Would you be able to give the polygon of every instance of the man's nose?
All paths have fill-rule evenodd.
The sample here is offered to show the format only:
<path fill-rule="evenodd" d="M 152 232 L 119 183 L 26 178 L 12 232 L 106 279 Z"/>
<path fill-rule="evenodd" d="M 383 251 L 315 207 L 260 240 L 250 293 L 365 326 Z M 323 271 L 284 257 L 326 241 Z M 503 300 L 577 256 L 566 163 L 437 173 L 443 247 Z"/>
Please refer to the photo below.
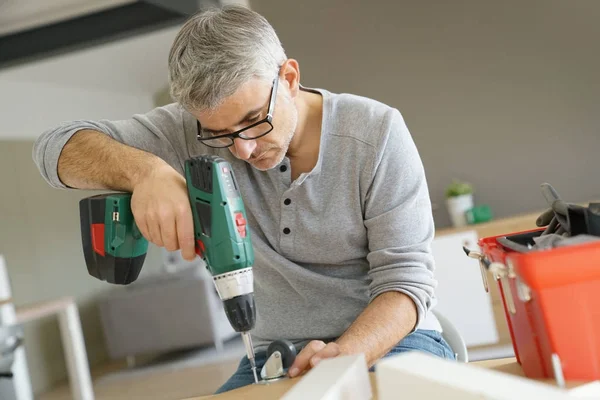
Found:
<path fill-rule="evenodd" d="M 244 160 L 248 160 L 252 154 L 257 145 L 255 140 L 245 140 L 238 138 L 234 140 L 234 145 L 238 158 Z"/>

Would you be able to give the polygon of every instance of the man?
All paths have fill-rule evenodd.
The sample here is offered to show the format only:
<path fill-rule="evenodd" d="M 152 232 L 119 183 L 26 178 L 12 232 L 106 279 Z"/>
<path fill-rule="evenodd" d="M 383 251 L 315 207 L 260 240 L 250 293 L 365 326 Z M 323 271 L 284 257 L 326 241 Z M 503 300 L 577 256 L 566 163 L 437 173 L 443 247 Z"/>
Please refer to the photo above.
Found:
<path fill-rule="evenodd" d="M 264 364 L 266 346 L 275 339 L 289 339 L 302 349 L 288 372 L 293 378 L 315 366 L 321 359 L 363 352 L 370 367 L 386 355 L 409 350 L 425 351 L 447 359 L 455 356 L 440 335 L 440 325 L 430 311 L 435 302 L 434 264 L 430 250 L 434 229 L 426 179 L 420 157 L 399 111 L 369 98 L 301 87 L 299 63 L 287 57 L 272 26 L 261 16 L 243 7 L 230 6 L 201 12 L 188 20 L 176 37 L 169 56 L 171 95 L 178 102 L 123 121 L 71 121 L 44 132 L 34 145 L 34 158 L 44 178 L 55 188 L 108 189 L 132 192 L 132 209 L 138 226 L 148 240 L 171 251 L 181 249 L 184 259 L 194 259 L 193 223 L 183 172 L 185 159 L 204 153 L 217 154 L 232 163 L 244 199 L 255 252 L 254 274 L 257 321 L 253 334 L 258 369 Z M 250 384 L 254 381 L 246 357 L 237 371 L 219 392 Z"/>

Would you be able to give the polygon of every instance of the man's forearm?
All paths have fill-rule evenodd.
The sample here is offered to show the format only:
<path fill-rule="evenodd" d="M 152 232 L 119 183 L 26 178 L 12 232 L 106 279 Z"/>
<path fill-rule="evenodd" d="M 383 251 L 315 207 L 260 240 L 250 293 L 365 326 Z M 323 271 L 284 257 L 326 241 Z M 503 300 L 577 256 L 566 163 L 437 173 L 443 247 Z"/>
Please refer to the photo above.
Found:
<path fill-rule="evenodd" d="M 123 144 L 100 132 L 89 130 L 82 130 L 73 135 L 64 147 L 58 161 L 58 174 L 61 181 L 68 187 L 82 189 L 99 189 L 120 190 L 132 192 L 135 183 L 151 170 L 166 163 L 157 156 Z"/>
<path fill-rule="evenodd" d="M 371 366 L 387 353 L 414 328 L 417 321 L 417 309 L 412 299 L 406 294 L 399 292 L 385 292 L 374 299 L 340 338 L 336 342 L 341 348 L 343 354 L 365 353 L 367 364 Z"/>

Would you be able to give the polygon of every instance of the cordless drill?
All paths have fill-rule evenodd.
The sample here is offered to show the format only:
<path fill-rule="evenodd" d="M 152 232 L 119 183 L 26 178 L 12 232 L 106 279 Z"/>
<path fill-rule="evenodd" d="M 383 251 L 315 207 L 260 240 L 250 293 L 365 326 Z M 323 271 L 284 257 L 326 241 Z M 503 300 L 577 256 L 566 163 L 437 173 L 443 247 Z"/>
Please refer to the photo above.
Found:
<path fill-rule="evenodd" d="M 249 331 L 254 328 L 256 315 L 253 288 L 252 266 L 254 262 L 254 255 L 243 202 L 231 165 L 225 159 L 215 156 L 200 156 L 186 160 L 185 173 L 188 194 L 193 216 L 196 253 L 204 260 L 211 275 L 229 321 L 235 331 L 241 333 L 256 381 L 257 377 L 253 349 Z M 131 209 L 131 193 L 111 193 L 84 198 L 80 202 L 81 229 L 84 254 L 89 274 L 98 279 L 115 284 L 126 285 L 135 281 L 138 277 L 146 256 L 148 244 L 136 224 Z"/>

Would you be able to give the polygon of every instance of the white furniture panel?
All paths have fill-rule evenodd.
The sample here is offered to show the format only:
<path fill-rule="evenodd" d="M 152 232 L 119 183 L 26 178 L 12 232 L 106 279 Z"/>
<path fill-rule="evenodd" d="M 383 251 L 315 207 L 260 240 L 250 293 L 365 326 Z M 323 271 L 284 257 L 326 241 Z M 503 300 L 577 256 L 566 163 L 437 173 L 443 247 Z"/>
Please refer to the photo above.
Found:
<path fill-rule="evenodd" d="M 485 291 L 482 280 L 478 260 L 467 257 L 462 248 L 463 244 L 473 250 L 478 250 L 477 242 L 478 236 L 474 230 L 436 237 L 431 245 L 436 264 L 435 275 L 438 281 L 436 292 L 438 303 L 435 308 L 452 322 L 460 332 L 466 343 L 467 347 L 482 345 L 494 344 L 498 342 L 498 334 L 494 318 L 490 294 Z"/>

